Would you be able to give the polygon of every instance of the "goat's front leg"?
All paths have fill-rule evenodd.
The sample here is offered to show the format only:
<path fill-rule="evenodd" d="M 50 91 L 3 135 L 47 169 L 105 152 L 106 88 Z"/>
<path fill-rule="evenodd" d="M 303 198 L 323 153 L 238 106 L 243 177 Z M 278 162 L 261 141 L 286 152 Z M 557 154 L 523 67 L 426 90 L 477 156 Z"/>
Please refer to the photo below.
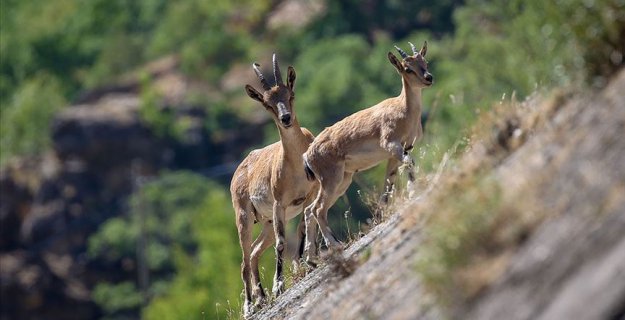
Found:
<path fill-rule="evenodd" d="M 274 233 L 272 224 L 268 221 L 262 223 L 263 224 L 261 233 L 252 245 L 251 260 L 252 279 L 253 287 L 253 294 L 256 299 L 255 306 L 262 306 L 266 299 L 266 295 L 261 283 L 258 263 L 259 265 L 259 259 L 263 252 L 274 243 Z"/>
<path fill-rule="evenodd" d="M 313 213 L 313 204 L 305 206 L 303 214 L 305 222 L 305 246 L 304 250 L 305 254 L 305 260 L 308 265 L 315 268 L 318 264 L 317 247 L 317 241 L 316 239 L 318 230 L 317 229 L 318 224 L 316 219 Z"/>
<path fill-rule="evenodd" d="M 275 200 L 273 207 L 273 220 L 276 243 L 276 269 L 273 284 L 273 291 L 274 296 L 280 295 L 284 290 L 284 278 L 283 274 L 284 258 L 284 254 L 286 250 L 285 229 L 285 207 L 279 202 Z"/>
<path fill-rule="evenodd" d="M 384 187 L 383 192 L 380 197 L 379 204 L 378 208 L 376 209 L 375 216 L 377 219 L 381 218 L 384 209 L 385 209 L 389 202 L 394 189 L 395 182 L 397 178 L 398 170 L 400 166 L 401 162 L 394 158 L 390 158 L 388 161 L 387 166 L 384 183 Z"/>
<path fill-rule="evenodd" d="M 409 155 L 413 148 L 413 146 L 410 146 L 404 149 L 404 153 L 410 157 L 410 162 L 406 164 L 405 165 L 406 170 L 408 175 L 407 190 L 408 188 L 408 196 L 409 198 L 413 198 L 415 190 L 414 184 L 416 180 L 416 172 L 414 158 L 413 158 Z"/>
<path fill-rule="evenodd" d="M 249 207 L 249 206 L 241 205 L 240 199 L 234 199 L 237 220 L 236 221 L 239 238 L 242 251 L 242 256 L 243 260 L 241 266 L 241 275 L 244 285 L 245 294 L 244 309 L 244 315 L 250 315 L 253 311 L 253 299 L 252 270 L 250 258 L 251 258 L 251 247 L 252 243 L 251 236 L 252 238 L 253 215 Z"/>
<path fill-rule="evenodd" d="M 387 140 L 383 140 L 381 144 L 382 148 L 389 152 L 390 156 L 404 165 L 413 165 L 414 162 L 410 154 L 406 148 L 402 145 L 400 141 L 394 140 L 391 141 Z"/>
<path fill-rule="evenodd" d="M 399 163 L 408 170 L 408 183 L 409 197 L 412 197 L 413 189 L 414 189 L 413 184 L 416 179 L 416 175 L 414 167 L 415 163 L 410 153 L 412 146 L 405 146 L 400 143 L 400 141 L 395 140 L 389 141 L 384 139 L 381 144 L 382 147 L 389 152 L 392 158 L 389 161 L 389 167 L 391 167 L 391 162 L 394 160 Z M 387 167 L 387 175 L 390 173 Z M 385 186 L 386 188 L 386 181 Z"/>
<path fill-rule="evenodd" d="M 306 233 L 305 214 L 303 212 L 300 216 L 300 221 L 298 222 L 297 231 L 297 250 L 295 258 L 295 266 L 299 268 L 299 264 L 301 260 L 304 256 L 305 243 Z"/>

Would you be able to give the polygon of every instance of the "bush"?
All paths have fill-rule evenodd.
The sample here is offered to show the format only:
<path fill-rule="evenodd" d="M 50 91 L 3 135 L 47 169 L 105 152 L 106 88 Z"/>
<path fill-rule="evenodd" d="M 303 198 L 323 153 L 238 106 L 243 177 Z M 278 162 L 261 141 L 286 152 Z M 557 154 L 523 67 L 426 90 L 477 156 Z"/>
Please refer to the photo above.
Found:
<path fill-rule="evenodd" d="M 48 148 L 51 143 L 50 125 L 54 115 L 67 103 L 62 95 L 57 79 L 45 73 L 41 73 L 23 84 L 13 95 L 7 106 L 1 106 L 0 129 L 0 164 L 5 162 L 13 156 L 24 156 L 35 155 Z"/>
<path fill-rule="evenodd" d="M 94 302 L 101 306 L 104 311 L 109 314 L 122 311 L 126 311 L 138 308 L 142 303 L 142 298 L 134 284 L 130 282 L 123 282 L 118 284 L 99 283 L 94 289 L 92 295 Z"/>
<path fill-rule="evenodd" d="M 131 261 L 131 265 L 137 266 L 138 246 L 142 232 L 146 243 L 144 254 L 150 275 L 151 286 L 146 293 L 151 296 L 163 293 L 166 283 L 177 268 L 177 256 L 195 256 L 201 241 L 194 225 L 199 217 L 207 214 L 203 206 L 205 202 L 211 200 L 213 205 L 219 204 L 224 211 L 218 215 L 228 215 L 229 202 L 220 187 L 203 177 L 189 172 L 170 172 L 147 184 L 130 198 L 130 211 L 127 216 L 109 219 L 101 226 L 100 230 L 89 238 L 89 254 L 91 259 L 104 261 L 111 263 L 124 260 Z M 113 295 L 104 293 L 122 290 L 139 294 L 133 285 L 131 291 L 128 284 L 102 282 L 97 286 L 103 291 L 96 302 L 111 316 L 130 311 L 138 314 L 141 304 L 121 305 L 108 299 Z M 236 268 L 229 272 L 237 274 Z M 208 213 L 209 218 L 214 213 Z M 216 200 L 215 194 L 220 195 Z"/>
<path fill-rule="evenodd" d="M 143 318 L 148 319 L 182 319 L 200 318 L 201 314 L 214 314 L 213 318 L 224 318 L 229 313 L 238 314 L 239 306 L 239 295 L 242 285 L 240 278 L 239 268 L 241 261 L 241 256 L 232 208 L 227 193 L 220 188 L 214 188 L 209 191 L 200 206 L 195 209 L 197 213 L 190 219 L 191 227 L 189 236 L 196 240 L 198 245 L 197 256 L 181 250 L 177 250 L 174 259 L 177 273 L 165 295 L 156 297 L 143 312 Z"/>

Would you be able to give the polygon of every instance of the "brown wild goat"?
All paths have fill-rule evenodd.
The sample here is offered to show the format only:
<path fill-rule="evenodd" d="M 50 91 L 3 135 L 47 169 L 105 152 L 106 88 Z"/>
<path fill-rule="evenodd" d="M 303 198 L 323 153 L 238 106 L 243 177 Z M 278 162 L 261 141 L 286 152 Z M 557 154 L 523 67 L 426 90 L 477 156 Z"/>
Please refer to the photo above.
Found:
<path fill-rule="evenodd" d="M 311 202 L 316 190 L 317 183 L 307 180 L 302 165 L 302 156 L 314 138 L 311 132 L 300 126 L 293 109 L 294 95 L 295 71 L 292 65 L 288 67 L 287 81 L 286 86 L 282 80 L 278 63 L 274 53 L 273 58 L 273 68 L 276 85 L 272 87 L 263 76 L 256 63 L 252 64 L 264 90 L 262 94 L 249 85 L 245 86 L 247 94 L 253 99 L 261 103 L 271 115 L 279 130 L 280 141 L 253 151 L 245 158 L 234 173 L 230 187 L 240 243 L 243 252 L 242 275 L 245 291 L 244 315 L 252 313 L 253 301 L 256 297 L 256 306 L 262 305 L 266 297 L 261 284 L 258 267 L 258 260 L 262 253 L 276 241 L 276 271 L 273 284 L 273 292 L 276 296 L 284 290 L 283 267 L 283 255 L 286 249 L 285 234 L 285 223 L 303 210 Z M 252 228 L 256 221 L 262 226 L 262 232 L 252 244 Z M 299 255 L 302 255 L 304 228 L 300 220 L 300 242 Z"/>
<path fill-rule="evenodd" d="M 429 72 L 426 60 L 427 41 L 418 52 L 412 43 L 413 56 L 407 55 L 404 51 L 395 46 L 404 60 L 399 60 L 389 51 L 388 58 L 402 78 L 402 90 L 399 96 L 387 99 L 369 108 L 356 112 L 322 131 L 317 137 L 303 156 L 308 180 L 317 180 L 321 183 L 318 194 L 312 204 L 305 209 L 306 234 L 312 236 L 316 234 L 316 226 L 308 222 L 315 216 L 326 244 L 331 249 L 341 248 L 341 244 L 335 237 L 328 224 L 327 211 L 346 190 L 351 183 L 354 173 L 374 166 L 385 160 L 388 160 L 383 198 L 384 205 L 388 200 L 388 194 L 392 191 L 398 169 L 402 164 L 409 167 L 409 181 L 414 182 L 414 163 L 409 153 L 415 141 L 422 136 L 421 118 L 421 89 L 432 85 L 432 76 Z M 306 247 L 315 245 L 306 240 Z"/>

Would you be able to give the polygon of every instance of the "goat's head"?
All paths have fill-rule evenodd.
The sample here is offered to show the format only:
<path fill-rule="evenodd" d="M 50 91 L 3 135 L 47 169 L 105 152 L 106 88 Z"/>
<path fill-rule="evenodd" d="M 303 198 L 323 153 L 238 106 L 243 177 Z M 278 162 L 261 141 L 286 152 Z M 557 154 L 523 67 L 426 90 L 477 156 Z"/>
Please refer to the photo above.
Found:
<path fill-rule="evenodd" d="M 273 56 L 273 71 L 276 84 L 272 87 L 265 78 L 259 69 L 260 65 L 255 62 L 253 68 L 260 81 L 264 91 L 262 94 L 250 85 L 245 86 L 247 94 L 253 99 L 260 102 L 272 115 L 275 121 L 281 126 L 286 129 L 292 126 L 295 116 L 293 112 L 294 88 L 294 83 L 296 78 L 295 69 L 291 66 L 288 67 L 287 81 L 286 86 L 283 82 L 275 53 Z"/>
<path fill-rule="evenodd" d="M 419 87 L 428 87 L 432 85 L 433 81 L 432 75 L 428 70 L 428 66 L 425 57 L 427 50 L 427 40 L 419 51 L 417 51 L 414 45 L 409 42 L 414 55 L 409 55 L 400 48 L 396 46 L 395 47 L 403 59 L 400 61 L 393 53 L 389 52 L 388 57 L 391 63 L 408 83 L 415 84 Z"/>

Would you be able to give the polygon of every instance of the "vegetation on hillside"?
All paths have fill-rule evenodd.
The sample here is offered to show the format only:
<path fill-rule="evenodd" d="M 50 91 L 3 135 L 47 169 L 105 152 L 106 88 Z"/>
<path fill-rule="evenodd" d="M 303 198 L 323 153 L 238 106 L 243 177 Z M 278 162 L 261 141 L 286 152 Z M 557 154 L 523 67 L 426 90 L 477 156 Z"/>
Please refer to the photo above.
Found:
<path fill-rule="evenodd" d="M 424 104 L 431 115 L 420 147 L 422 172 L 434 168 L 444 152 L 463 139 L 480 114 L 505 96 L 521 100 L 533 92 L 564 85 L 601 86 L 623 64 L 625 29 L 625 0 L 505 1 L 370 1 L 322 1 L 323 11 L 304 27 L 268 27 L 268 16 L 278 8 L 282 1 L 220 0 L 207 1 L 125 0 L 102 1 L 56 0 L 47 2 L 2 0 L 0 40 L 0 165 L 12 159 L 40 154 L 50 148 L 49 126 L 56 113 L 85 90 L 113 82 L 151 60 L 170 54 L 179 56 L 184 73 L 220 92 L 212 101 L 199 101 L 209 115 L 206 129 L 216 134 L 226 126 L 236 126 L 236 122 L 224 121 L 238 114 L 264 112 L 245 96 L 242 88 L 227 89 L 220 80 L 235 65 L 249 65 L 251 61 L 265 60 L 276 51 L 284 65 L 293 64 L 297 70 L 296 109 L 301 123 L 316 133 L 345 116 L 398 93 L 402 84 L 385 57 L 395 44 L 407 49 L 407 40 L 418 44 L 429 41 L 428 58 L 435 85 L 424 91 Z M 148 239 L 145 261 L 151 277 L 146 288 L 133 273 L 102 279 L 93 292 L 93 298 L 109 319 L 131 317 L 141 314 L 147 318 L 197 318 L 202 313 L 224 317 L 238 308 L 241 285 L 239 278 L 240 253 L 227 187 L 190 172 L 170 172 L 139 188 L 130 201 L 128 215 L 107 220 L 89 242 L 89 261 L 127 261 L 139 263 L 136 253 L 142 231 Z M 168 116 L 154 111 L 155 98 L 146 79 L 142 91 L 142 114 L 158 133 L 176 137 L 176 126 Z M 342 212 L 349 210 L 361 222 L 370 216 L 358 199 L 355 185 L 349 192 L 350 204 L 338 204 L 333 219 L 342 220 Z M 381 169 L 363 174 L 359 179 L 368 187 L 381 185 Z M 265 129 L 267 144 L 278 139 L 272 122 Z M 482 194 L 467 193 L 458 201 L 481 201 Z"/>

